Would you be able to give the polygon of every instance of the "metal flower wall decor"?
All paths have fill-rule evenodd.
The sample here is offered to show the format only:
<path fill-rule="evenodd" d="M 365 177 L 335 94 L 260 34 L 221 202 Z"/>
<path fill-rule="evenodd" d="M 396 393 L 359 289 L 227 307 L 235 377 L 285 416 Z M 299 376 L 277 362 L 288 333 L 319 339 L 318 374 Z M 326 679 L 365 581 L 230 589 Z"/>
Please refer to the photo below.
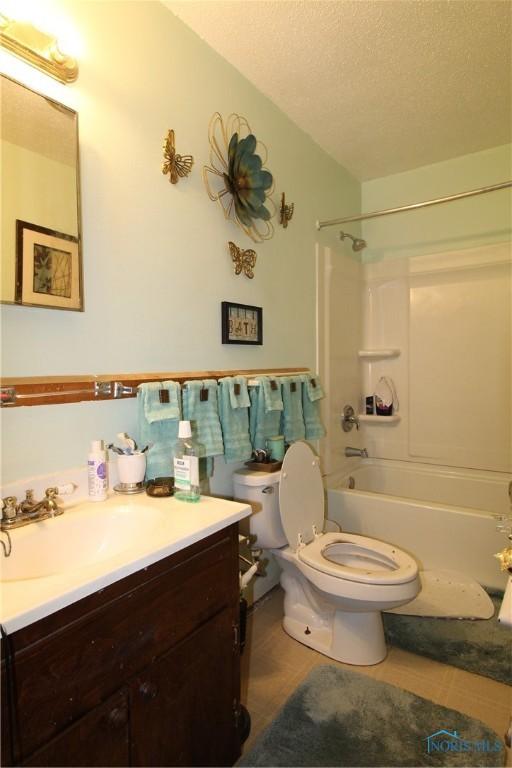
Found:
<path fill-rule="evenodd" d="M 273 190 L 273 176 L 265 167 L 267 159 L 267 149 L 252 133 L 246 118 L 232 113 L 225 123 L 219 113 L 214 113 L 209 127 L 210 165 L 203 168 L 203 177 L 210 200 L 219 202 L 226 218 L 237 223 L 246 234 L 256 243 L 273 237 L 274 229 L 270 220 L 276 214 L 276 208 L 270 196 Z"/>

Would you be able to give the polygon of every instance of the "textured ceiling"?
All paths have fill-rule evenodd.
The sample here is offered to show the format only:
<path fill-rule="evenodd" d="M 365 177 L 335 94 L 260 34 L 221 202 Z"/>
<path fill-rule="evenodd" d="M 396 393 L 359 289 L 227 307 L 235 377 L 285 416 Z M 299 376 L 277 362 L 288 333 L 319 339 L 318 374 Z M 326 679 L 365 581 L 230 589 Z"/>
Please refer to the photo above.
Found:
<path fill-rule="evenodd" d="M 512 3 L 508 0 L 167 0 L 163 3 L 261 90 L 333 157 L 362 180 L 386 175 L 498 145 L 511 141 L 512 49 Z"/>

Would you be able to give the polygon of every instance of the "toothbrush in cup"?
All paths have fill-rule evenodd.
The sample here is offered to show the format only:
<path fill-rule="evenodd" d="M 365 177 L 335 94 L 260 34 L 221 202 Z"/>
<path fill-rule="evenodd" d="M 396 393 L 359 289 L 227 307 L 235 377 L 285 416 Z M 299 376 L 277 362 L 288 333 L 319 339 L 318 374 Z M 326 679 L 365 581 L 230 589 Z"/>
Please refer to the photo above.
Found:
<path fill-rule="evenodd" d="M 125 432 L 121 432 L 116 435 L 120 439 L 121 443 L 124 443 L 126 447 L 123 451 L 124 453 L 131 454 L 135 453 L 137 450 L 137 445 L 136 441 L 132 438 Z"/>

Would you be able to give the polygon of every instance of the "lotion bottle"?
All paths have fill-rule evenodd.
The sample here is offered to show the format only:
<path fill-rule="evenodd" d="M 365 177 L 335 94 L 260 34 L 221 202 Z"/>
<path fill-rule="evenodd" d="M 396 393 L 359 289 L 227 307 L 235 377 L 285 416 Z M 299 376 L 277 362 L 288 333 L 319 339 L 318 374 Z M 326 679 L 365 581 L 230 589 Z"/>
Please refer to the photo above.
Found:
<path fill-rule="evenodd" d="M 198 502 L 200 498 L 199 463 L 199 457 L 204 455 L 204 447 L 193 439 L 190 421 L 180 421 L 179 426 L 178 439 L 174 447 L 174 495 L 176 499 L 189 502 Z"/>
<path fill-rule="evenodd" d="M 102 440 L 96 440 L 91 442 L 91 448 L 88 457 L 88 490 L 89 500 L 94 501 L 103 501 L 107 499 L 108 484 L 107 457 L 106 451 Z"/>

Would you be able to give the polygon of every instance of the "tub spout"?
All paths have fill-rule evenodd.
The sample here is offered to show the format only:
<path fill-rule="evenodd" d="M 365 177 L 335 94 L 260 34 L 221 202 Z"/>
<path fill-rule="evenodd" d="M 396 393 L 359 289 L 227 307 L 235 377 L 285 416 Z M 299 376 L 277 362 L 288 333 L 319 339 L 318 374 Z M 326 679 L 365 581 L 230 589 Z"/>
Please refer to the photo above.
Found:
<path fill-rule="evenodd" d="M 351 457 L 368 458 L 368 453 L 366 448 L 360 449 L 352 447 L 345 447 L 345 457 Z"/>

